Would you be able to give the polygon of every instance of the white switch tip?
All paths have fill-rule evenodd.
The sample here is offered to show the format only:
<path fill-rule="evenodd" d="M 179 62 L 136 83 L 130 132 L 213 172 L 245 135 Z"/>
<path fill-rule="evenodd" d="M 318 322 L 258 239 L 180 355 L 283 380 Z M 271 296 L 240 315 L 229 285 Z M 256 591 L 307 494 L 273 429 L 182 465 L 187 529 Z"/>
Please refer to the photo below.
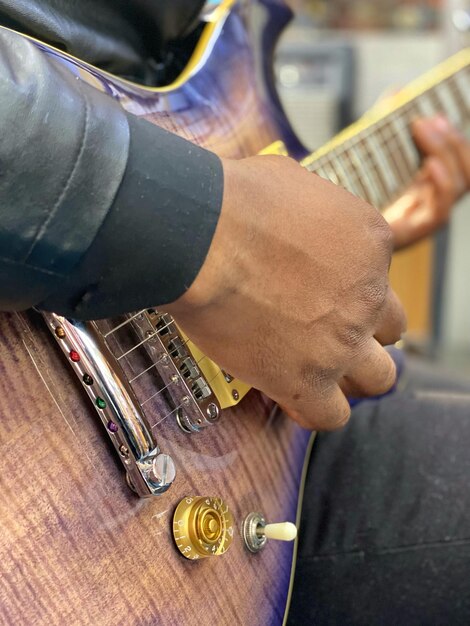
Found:
<path fill-rule="evenodd" d="M 266 525 L 263 530 L 263 534 L 269 539 L 284 541 L 291 541 L 295 539 L 297 535 L 297 528 L 293 523 L 289 522 L 284 522 L 282 523 L 275 523 Z"/>

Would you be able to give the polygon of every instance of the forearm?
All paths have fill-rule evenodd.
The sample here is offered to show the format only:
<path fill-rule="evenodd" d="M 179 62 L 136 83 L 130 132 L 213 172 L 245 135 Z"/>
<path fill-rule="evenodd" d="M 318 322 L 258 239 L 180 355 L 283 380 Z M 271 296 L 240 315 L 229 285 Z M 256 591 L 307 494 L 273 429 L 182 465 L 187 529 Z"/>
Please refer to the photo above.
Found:
<path fill-rule="evenodd" d="M 3 31 L 0 35 L 0 121 L 3 130 L 0 159 L 3 165 L 0 183 L 0 308 L 4 310 L 22 309 L 36 304 L 73 317 L 98 318 L 141 307 L 164 303 L 179 296 L 192 281 L 205 257 L 220 210 L 223 180 L 220 162 L 216 156 L 148 123 L 126 114 L 114 100 L 80 81 L 65 67 L 51 60 L 19 36 Z"/>

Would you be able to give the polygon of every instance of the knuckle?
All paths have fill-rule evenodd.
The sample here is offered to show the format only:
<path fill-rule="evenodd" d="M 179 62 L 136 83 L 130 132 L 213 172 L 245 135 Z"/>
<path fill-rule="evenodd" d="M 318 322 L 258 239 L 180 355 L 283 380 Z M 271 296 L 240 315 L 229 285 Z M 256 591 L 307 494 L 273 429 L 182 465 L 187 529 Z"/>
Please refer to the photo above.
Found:
<path fill-rule="evenodd" d="M 381 280 L 369 281 L 364 287 L 361 294 L 362 300 L 367 309 L 376 312 L 380 311 L 383 307 L 385 303 L 388 291 L 388 281 L 385 279 Z"/>
<path fill-rule="evenodd" d="M 349 421 L 351 414 L 351 410 L 348 403 L 344 401 L 332 401 L 325 405 L 324 406 L 321 411 L 315 412 L 315 427 L 317 430 L 328 431 L 338 430 L 342 427 Z"/>
<path fill-rule="evenodd" d="M 370 238 L 373 244 L 375 244 L 375 248 L 387 261 L 387 265 L 393 251 L 393 234 L 389 225 L 381 214 L 376 210 L 374 209 L 369 212 L 368 226 Z"/>
<path fill-rule="evenodd" d="M 363 347 L 369 339 L 373 332 L 369 332 L 366 324 L 357 323 L 347 324 L 342 328 L 341 333 L 340 340 L 342 344 L 348 346 L 348 348 L 354 352 Z"/>
<path fill-rule="evenodd" d="M 396 381 L 397 372 L 395 364 L 393 360 L 387 355 L 387 365 L 384 370 L 383 376 L 377 381 L 376 388 L 373 395 L 383 394 L 389 391 L 394 385 Z"/>
<path fill-rule="evenodd" d="M 336 369 L 332 367 L 322 367 L 313 361 L 309 361 L 302 364 L 300 371 L 296 393 L 295 396 L 300 397 L 303 393 L 313 396 L 323 397 L 327 395 L 332 387 L 335 385 L 338 374 Z"/>

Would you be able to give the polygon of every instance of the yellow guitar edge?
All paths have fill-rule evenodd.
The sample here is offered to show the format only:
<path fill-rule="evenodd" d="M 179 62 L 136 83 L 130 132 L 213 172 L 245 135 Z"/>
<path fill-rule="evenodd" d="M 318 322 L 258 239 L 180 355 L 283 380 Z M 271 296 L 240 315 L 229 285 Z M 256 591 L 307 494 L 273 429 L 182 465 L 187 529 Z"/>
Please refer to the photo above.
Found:
<path fill-rule="evenodd" d="M 190 351 L 195 361 L 215 395 L 222 410 L 234 406 L 239 403 L 252 387 L 235 378 L 228 382 L 225 377 L 224 373 L 218 365 L 208 357 L 191 341 L 179 326 L 179 332 L 185 344 Z"/>
<path fill-rule="evenodd" d="M 307 167 L 329 152 L 343 144 L 344 142 L 373 125 L 385 117 L 414 99 L 452 75 L 470 64 L 470 48 L 465 48 L 407 85 L 395 95 L 376 105 L 356 122 L 346 128 L 332 139 L 302 161 L 302 165 Z"/>
<path fill-rule="evenodd" d="M 179 76 L 170 85 L 155 87 L 151 87 L 126 79 L 117 76 L 104 70 L 99 69 L 100 74 L 110 79 L 129 86 L 151 93 L 164 93 L 173 91 L 180 87 L 190 79 L 201 67 L 207 52 L 214 37 L 216 37 L 230 10 L 237 0 L 223 0 L 213 11 L 207 24 L 204 28 L 189 61 Z M 68 59 L 76 63 L 80 66 L 94 70 L 98 70 L 98 68 L 89 63 L 83 61 L 78 58 L 51 45 L 43 42 L 34 37 L 4 26 L 0 26 L 0 29 L 16 33 L 29 40 L 58 53 L 64 58 Z"/>
<path fill-rule="evenodd" d="M 180 327 L 179 332 L 193 356 L 197 364 L 214 393 L 222 409 L 228 408 L 237 405 L 250 390 L 251 386 L 235 378 L 228 382 L 221 368 L 201 351 L 187 336 Z M 267 155 L 270 154 L 287 156 L 287 150 L 283 142 L 278 140 L 264 148 L 259 154 Z"/>

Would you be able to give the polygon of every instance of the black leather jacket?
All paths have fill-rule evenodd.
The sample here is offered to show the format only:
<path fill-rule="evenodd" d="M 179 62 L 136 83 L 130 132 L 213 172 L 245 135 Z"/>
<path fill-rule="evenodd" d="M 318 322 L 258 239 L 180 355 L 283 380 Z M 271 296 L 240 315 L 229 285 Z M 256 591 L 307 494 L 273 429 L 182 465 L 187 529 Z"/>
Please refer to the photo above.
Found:
<path fill-rule="evenodd" d="M 0 122 L 2 130 L 0 145 L 0 310 L 18 310 L 34 305 L 77 318 L 98 318 L 175 300 L 196 276 L 209 247 L 220 210 L 223 182 L 221 163 L 216 156 L 123 111 L 112 99 L 77 80 L 63 67 L 39 52 L 33 45 L 17 35 L 4 31 L 0 32 Z M 34 0 L 0 0 L 0 23 L 45 40 L 110 71 L 146 80 L 172 38 L 183 36 L 200 8 L 200 2 L 177 0 Z M 175 158 L 194 175 L 185 182 L 179 181 L 167 163 Z M 172 202 L 172 191 L 177 189 L 178 205 Z M 191 246 L 184 240 L 186 232 L 191 232 Z M 193 185 L 196 179 L 206 184 Z"/>

